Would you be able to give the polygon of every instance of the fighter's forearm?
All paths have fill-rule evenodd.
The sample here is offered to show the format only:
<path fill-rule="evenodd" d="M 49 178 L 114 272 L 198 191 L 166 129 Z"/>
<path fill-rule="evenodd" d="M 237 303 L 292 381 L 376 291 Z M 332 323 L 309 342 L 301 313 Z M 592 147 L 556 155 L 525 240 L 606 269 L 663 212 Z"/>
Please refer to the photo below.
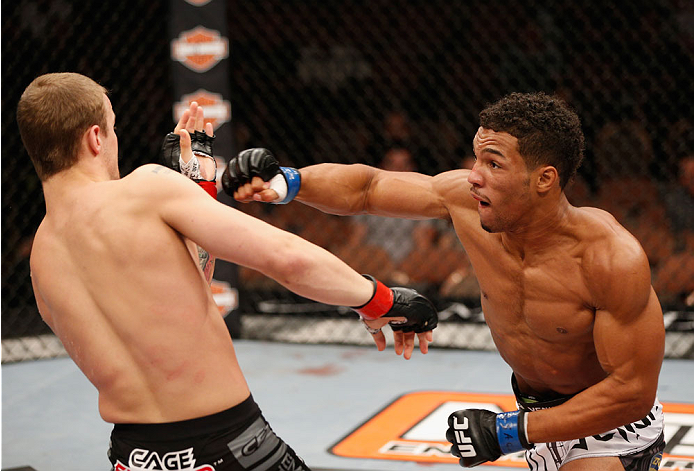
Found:
<path fill-rule="evenodd" d="M 627 383 L 608 378 L 583 391 L 562 405 L 548 409 L 528 413 L 527 430 L 528 440 L 532 443 L 543 443 L 576 439 L 596 435 L 639 420 L 647 415 L 654 402 L 655 396 L 654 391 L 639 389 L 640 379 Z"/>
<path fill-rule="evenodd" d="M 370 184 L 376 172 L 375 168 L 359 164 L 347 165 L 326 163 L 305 167 L 300 170 L 301 178 L 301 187 L 296 199 L 303 203 L 328 213 L 339 215 L 359 214 L 365 212 Z"/>
<path fill-rule="evenodd" d="M 276 250 L 263 259 L 263 264 L 252 267 L 281 284 L 292 292 L 315 301 L 333 305 L 352 306 L 359 306 L 367 302 L 373 294 L 373 284 L 352 269 L 344 262 L 328 251 L 292 234 L 287 234 L 282 241 L 277 239 Z"/>

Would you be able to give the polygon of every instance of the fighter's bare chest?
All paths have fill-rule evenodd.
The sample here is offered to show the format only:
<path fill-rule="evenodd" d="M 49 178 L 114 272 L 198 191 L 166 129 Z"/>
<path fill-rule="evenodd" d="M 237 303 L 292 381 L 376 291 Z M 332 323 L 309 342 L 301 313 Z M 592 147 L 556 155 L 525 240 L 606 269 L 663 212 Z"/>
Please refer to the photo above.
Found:
<path fill-rule="evenodd" d="M 521 335 L 524 331 L 527 335 L 555 342 L 590 335 L 594 319 L 594 310 L 591 304 L 591 296 L 584 280 L 579 261 L 567 255 L 559 255 L 531 263 L 526 263 L 510 257 L 500 257 L 495 260 L 485 257 L 481 260 L 473 261 L 481 290 L 482 305 L 488 324 L 497 335 Z"/>

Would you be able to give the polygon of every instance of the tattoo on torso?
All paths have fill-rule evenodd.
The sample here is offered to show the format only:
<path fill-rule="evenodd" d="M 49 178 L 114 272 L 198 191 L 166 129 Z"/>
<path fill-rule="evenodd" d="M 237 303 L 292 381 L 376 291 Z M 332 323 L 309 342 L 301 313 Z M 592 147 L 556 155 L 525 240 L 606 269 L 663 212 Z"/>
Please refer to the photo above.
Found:
<path fill-rule="evenodd" d="M 214 260 L 210 256 L 208 252 L 202 248 L 198 246 L 198 257 L 199 265 L 202 270 L 206 280 L 210 282 L 212 277 L 214 264 Z"/>

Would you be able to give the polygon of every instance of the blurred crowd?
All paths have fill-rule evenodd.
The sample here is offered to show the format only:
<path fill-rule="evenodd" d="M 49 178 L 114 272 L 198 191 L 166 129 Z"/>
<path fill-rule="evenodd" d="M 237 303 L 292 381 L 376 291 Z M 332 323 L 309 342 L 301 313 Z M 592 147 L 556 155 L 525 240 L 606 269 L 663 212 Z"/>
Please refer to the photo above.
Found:
<path fill-rule="evenodd" d="M 654 284 L 665 309 L 694 309 L 692 158 L 694 154 L 694 80 L 694 2 L 681 0 L 635 0 L 621 4 L 592 0 L 582 2 L 499 0 L 384 2 L 341 1 L 263 0 L 229 4 L 230 77 L 234 149 L 216 149 L 224 159 L 247 147 L 268 147 L 285 166 L 300 167 L 320 162 L 358 163 L 433 174 L 458 167 L 470 167 L 470 144 L 477 128 L 477 114 L 485 105 L 510 92 L 545 91 L 557 93 L 575 108 L 583 123 L 587 145 L 585 162 L 568 194 L 572 204 L 606 208 L 639 239 L 650 259 Z M 3 101 L 2 140 L 3 166 L 2 285 L 3 335 L 21 335 L 47 330 L 36 313 L 29 273 L 28 257 L 34 233 L 45 211 L 41 190 L 19 138 L 13 113 L 21 92 L 35 76 L 48 71 L 76 71 L 92 77 L 125 99 L 113 101 L 119 124 L 120 167 L 123 174 L 157 158 L 162 136 L 172 128 L 173 93 L 171 60 L 168 33 L 168 2 L 111 3 L 87 0 L 74 9 L 67 0 L 28 0 L 3 4 Z M 421 222 L 327 215 L 298 203 L 284 206 L 249 204 L 237 207 L 316 242 L 342 257 L 353 267 L 399 284 L 415 285 L 434 298 L 478 304 L 478 287 L 466 255 L 451 228 L 441 221 Z M 241 269 L 241 290 L 274 288 L 263 276 Z M 96 17 L 101 28 L 82 28 Z"/>
<path fill-rule="evenodd" d="M 694 306 L 694 124 L 684 119 L 671 128 L 665 147 L 674 165 L 665 166 L 655 160 L 649 135 L 637 119 L 605 123 L 591 144 L 599 179 L 592 183 L 580 175 L 567 188 L 567 195 L 572 205 L 597 207 L 608 211 L 640 241 L 651 263 L 653 285 L 665 307 Z M 420 221 L 364 215 L 345 217 L 328 215 L 305 205 L 295 203 L 285 206 L 250 204 L 240 205 L 240 209 L 297 234 L 333 252 L 358 271 L 371 274 L 390 283 L 412 286 L 426 293 L 440 303 L 455 301 L 471 306 L 479 306 L 479 287 L 467 256 L 452 227 L 444 221 Z M 423 154 L 412 141 L 412 125 L 405 114 L 398 111 L 387 115 L 379 138 L 363 146 L 364 163 L 377 161 L 380 168 L 393 171 L 422 171 Z M 241 269 L 241 282 L 249 289 L 271 288 L 275 283 L 252 270 Z M 456 142 L 451 148 L 459 167 L 471 169 L 474 161 L 469 148 Z M 668 172 L 669 178 L 658 178 Z"/>

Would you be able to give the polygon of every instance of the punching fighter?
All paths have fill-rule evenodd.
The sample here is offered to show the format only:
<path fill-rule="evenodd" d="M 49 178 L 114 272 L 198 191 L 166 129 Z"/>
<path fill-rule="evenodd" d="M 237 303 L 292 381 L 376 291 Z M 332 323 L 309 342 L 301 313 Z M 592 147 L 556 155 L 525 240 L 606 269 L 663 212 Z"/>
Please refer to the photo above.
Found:
<path fill-rule="evenodd" d="M 559 98 L 542 93 L 514 93 L 485 108 L 479 115 L 479 128 L 473 140 L 475 162 L 472 169 L 451 170 L 434 176 L 402 172 L 389 172 L 363 165 L 320 164 L 299 169 L 281 168 L 268 150 L 246 150 L 230 162 L 223 179 L 225 189 L 239 201 L 286 202 L 292 199 L 336 215 L 368 214 L 415 219 L 440 218 L 451 222 L 471 261 L 481 288 L 481 306 L 498 351 L 514 372 L 510 381 L 518 403 L 518 411 L 459 410 L 450 416 L 446 435 L 461 465 L 467 468 L 498 459 L 501 455 L 523 451 L 532 470 L 656 470 L 664 446 L 662 408 L 655 395 L 664 351 L 664 326 L 660 304 L 652 287 L 648 260 L 638 241 L 608 213 L 597 208 L 571 206 L 564 191 L 583 159 L 584 138 L 578 115 Z"/>

